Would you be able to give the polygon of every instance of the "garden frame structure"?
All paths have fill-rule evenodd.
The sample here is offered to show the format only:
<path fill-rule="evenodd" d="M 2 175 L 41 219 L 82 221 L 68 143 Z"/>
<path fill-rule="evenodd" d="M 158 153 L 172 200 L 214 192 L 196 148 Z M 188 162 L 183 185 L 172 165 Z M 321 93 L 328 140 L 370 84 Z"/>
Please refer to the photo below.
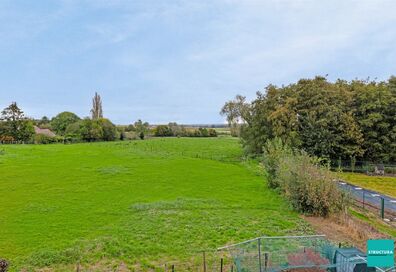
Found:
<path fill-rule="evenodd" d="M 325 235 L 307 235 L 303 236 L 263 236 L 238 243 L 218 248 L 217 251 L 226 251 L 230 254 L 237 272 L 270 272 L 293 271 L 320 271 L 343 272 L 365 271 L 370 272 L 396 272 L 395 267 L 386 269 L 377 267 L 373 268 L 367 267 L 367 261 L 366 257 L 362 252 L 355 248 L 342 248 L 333 244 L 327 240 Z"/>

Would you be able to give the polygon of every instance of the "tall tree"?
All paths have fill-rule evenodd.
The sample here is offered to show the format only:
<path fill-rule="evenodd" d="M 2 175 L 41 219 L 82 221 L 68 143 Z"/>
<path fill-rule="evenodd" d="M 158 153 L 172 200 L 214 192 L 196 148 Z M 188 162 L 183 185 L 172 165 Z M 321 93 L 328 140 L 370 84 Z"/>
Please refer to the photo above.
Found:
<path fill-rule="evenodd" d="M 389 109 L 387 112 L 388 119 L 391 124 L 391 128 L 389 132 L 389 136 L 391 139 L 391 143 L 389 147 L 391 161 L 395 161 L 396 163 L 396 78 L 395 76 L 391 76 L 388 82 L 389 85 L 389 89 L 391 93 L 391 100 Z"/>
<path fill-rule="evenodd" d="M 395 114 L 396 116 L 395 106 L 396 96 L 385 82 L 369 82 L 356 80 L 352 82 L 351 87 L 355 95 L 355 102 L 356 112 L 355 117 L 359 123 L 362 133 L 363 131 L 364 139 L 363 147 L 365 151 L 365 157 L 371 161 L 382 162 L 394 161 L 396 156 L 395 151 L 396 130 L 395 125 Z"/>
<path fill-rule="evenodd" d="M 6 121 L 15 122 L 14 124 L 16 125 L 17 123 L 16 122 L 20 120 L 24 119 L 24 112 L 18 107 L 16 102 L 12 102 L 9 106 L 2 111 L 2 113 L 1 120 Z"/>
<path fill-rule="evenodd" d="M 134 126 L 138 135 L 140 139 L 144 140 L 145 137 L 149 130 L 149 123 L 147 122 L 141 122 L 143 121 L 139 119 L 139 120 L 134 123 Z"/>
<path fill-rule="evenodd" d="M 93 97 L 92 102 L 93 105 L 91 111 L 92 119 L 96 120 L 97 119 L 103 118 L 102 102 L 101 99 L 100 95 L 96 92 L 95 91 L 95 96 Z"/>
<path fill-rule="evenodd" d="M 239 136 L 240 134 L 240 128 L 241 124 L 245 122 L 244 117 L 245 116 L 248 109 L 248 104 L 246 101 L 246 97 L 239 95 L 237 95 L 234 100 L 229 101 L 225 103 L 220 112 L 221 116 L 226 116 L 227 121 L 231 130 L 232 137 L 233 136 Z"/>
<path fill-rule="evenodd" d="M 1 131 L 1 134 L 8 136 L 11 136 L 14 140 L 25 141 L 30 139 L 34 133 L 33 125 L 32 122 L 25 117 L 23 111 L 18 107 L 16 102 L 12 102 L 11 105 L 4 109 L 1 113 L 1 117 L 0 119 L 3 123 Z"/>

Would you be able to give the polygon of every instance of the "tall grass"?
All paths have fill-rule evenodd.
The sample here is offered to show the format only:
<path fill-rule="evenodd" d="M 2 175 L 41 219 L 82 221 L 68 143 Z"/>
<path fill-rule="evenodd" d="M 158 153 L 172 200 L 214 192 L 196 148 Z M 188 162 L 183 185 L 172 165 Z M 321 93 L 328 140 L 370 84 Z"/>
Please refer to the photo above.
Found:
<path fill-rule="evenodd" d="M 267 142 L 264 148 L 264 153 L 263 162 L 267 173 L 268 185 L 272 188 L 279 189 L 284 196 L 289 200 L 294 209 L 300 212 L 317 216 L 327 216 L 347 209 L 347 200 L 344 194 L 338 187 L 334 180 L 333 175 L 327 166 L 322 165 L 319 158 L 309 156 L 306 152 L 298 150 L 294 150 L 282 142 L 281 139 L 276 138 Z"/>

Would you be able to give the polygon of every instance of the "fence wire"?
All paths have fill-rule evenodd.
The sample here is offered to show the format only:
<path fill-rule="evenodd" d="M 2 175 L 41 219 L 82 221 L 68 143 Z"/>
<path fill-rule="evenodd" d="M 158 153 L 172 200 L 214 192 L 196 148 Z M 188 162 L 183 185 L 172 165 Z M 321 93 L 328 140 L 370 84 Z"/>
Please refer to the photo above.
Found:
<path fill-rule="evenodd" d="M 357 271 L 376 272 L 383 272 L 387 269 L 375 268 L 368 268 L 366 258 L 362 252 L 355 248 L 340 248 L 334 245 L 327 240 L 324 235 L 312 235 L 310 236 L 295 236 L 273 237 L 260 237 L 240 243 L 220 248 L 221 251 L 228 251 L 234 261 L 236 272 L 263 272 L 298 271 L 328 271 L 353 272 Z M 394 271 L 394 268 L 388 268 L 388 271 Z"/>

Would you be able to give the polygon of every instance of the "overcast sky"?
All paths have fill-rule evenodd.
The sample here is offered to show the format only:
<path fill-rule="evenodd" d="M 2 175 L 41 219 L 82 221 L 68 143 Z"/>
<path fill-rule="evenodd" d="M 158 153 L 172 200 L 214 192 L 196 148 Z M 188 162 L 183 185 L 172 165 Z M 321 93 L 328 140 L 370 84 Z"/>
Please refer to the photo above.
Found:
<path fill-rule="evenodd" d="M 278 85 L 290 83 L 302 78 L 328 74 L 329 79 L 377 78 L 384 81 L 392 74 L 396 74 L 396 1 L 243 1 L 175 1 L 171 0 L 93 1 L 31 1 L 1 0 L 0 5 L 0 107 L 3 108 L 15 100 L 29 117 L 53 116 L 62 111 L 72 111 L 83 117 L 88 115 L 95 90 L 102 96 L 104 115 L 117 124 L 131 123 L 139 118 L 152 123 L 165 123 L 172 121 L 183 123 L 222 123 L 223 119 L 218 113 L 223 103 L 237 94 L 242 94 L 251 99 L 270 82 Z"/>

